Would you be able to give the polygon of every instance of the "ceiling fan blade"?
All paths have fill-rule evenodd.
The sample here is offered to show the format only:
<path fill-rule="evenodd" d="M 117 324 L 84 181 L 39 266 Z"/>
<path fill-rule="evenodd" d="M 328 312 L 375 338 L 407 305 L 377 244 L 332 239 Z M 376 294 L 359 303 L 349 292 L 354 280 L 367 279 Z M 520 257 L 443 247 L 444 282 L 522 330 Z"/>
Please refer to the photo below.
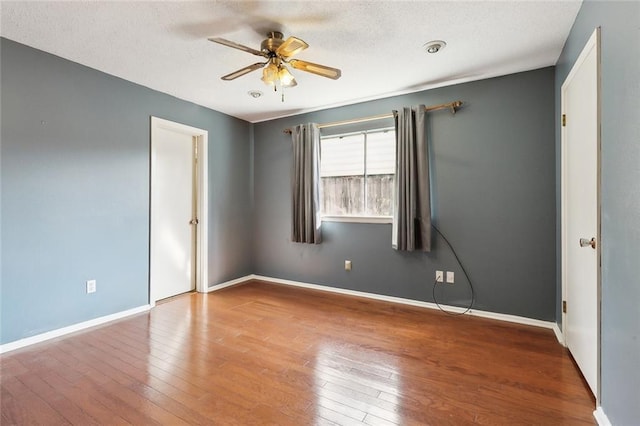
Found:
<path fill-rule="evenodd" d="M 234 48 L 240 50 L 259 56 L 267 57 L 268 55 L 263 52 L 231 41 L 221 38 L 214 37 L 216 38 L 208 38 L 208 40 L 217 43 L 221 44 L 228 47 Z"/>
<path fill-rule="evenodd" d="M 277 49 L 275 53 L 280 56 L 287 58 L 296 54 L 310 46 L 307 43 L 300 39 L 295 37 L 290 37 L 282 43 Z"/>
<path fill-rule="evenodd" d="M 267 62 L 263 63 L 256 63 L 221 77 L 222 80 L 230 81 L 235 79 L 248 73 L 261 68 L 265 66 Z"/>
<path fill-rule="evenodd" d="M 305 61 L 292 59 L 288 62 L 293 68 L 312 73 L 325 77 L 330 78 L 336 80 L 341 77 L 341 70 L 339 69 L 326 66 Z"/>

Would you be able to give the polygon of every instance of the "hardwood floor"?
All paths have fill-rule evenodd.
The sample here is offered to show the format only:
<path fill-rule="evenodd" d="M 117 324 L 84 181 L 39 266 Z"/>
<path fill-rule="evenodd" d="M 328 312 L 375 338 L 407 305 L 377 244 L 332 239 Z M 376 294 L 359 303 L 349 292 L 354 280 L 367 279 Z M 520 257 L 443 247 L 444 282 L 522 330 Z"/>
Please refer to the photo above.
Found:
<path fill-rule="evenodd" d="M 266 424 L 289 425 L 400 425 L 529 424 L 544 425 L 593 424 L 594 401 L 566 350 L 557 343 L 553 331 L 467 316 L 453 317 L 430 310 L 254 281 L 206 295 L 188 294 L 159 305 L 150 312 L 3 355 L 1 359 L 1 424 L 66 424 L 257 425 Z"/>

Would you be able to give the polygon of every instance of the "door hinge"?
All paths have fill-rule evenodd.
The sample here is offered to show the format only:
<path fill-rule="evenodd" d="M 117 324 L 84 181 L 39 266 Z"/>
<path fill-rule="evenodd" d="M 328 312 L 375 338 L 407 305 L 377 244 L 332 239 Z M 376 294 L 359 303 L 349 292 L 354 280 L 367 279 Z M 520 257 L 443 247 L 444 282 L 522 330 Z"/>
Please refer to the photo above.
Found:
<path fill-rule="evenodd" d="M 566 114 L 562 114 L 562 126 L 565 127 L 566 127 Z"/>
<path fill-rule="evenodd" d="M 567 313 L 567 303 L 566 301 L 562 301 L 562 311 L 563 313 Z"/>

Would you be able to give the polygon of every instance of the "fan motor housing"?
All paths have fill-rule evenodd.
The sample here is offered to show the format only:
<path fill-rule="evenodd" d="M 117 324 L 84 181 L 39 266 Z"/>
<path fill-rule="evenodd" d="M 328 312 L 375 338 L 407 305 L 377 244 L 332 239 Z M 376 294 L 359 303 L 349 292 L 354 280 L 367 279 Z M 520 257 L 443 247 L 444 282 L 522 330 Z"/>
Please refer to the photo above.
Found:
<path fill-rule="evenodd" d="M 271 32 L 267 33 L 267 38 L 261 42 L 261 50 L 264 52 L 275 52 L 282 43 L 284 42 L 283 37 L 283 33 L 276 31 Z"/>

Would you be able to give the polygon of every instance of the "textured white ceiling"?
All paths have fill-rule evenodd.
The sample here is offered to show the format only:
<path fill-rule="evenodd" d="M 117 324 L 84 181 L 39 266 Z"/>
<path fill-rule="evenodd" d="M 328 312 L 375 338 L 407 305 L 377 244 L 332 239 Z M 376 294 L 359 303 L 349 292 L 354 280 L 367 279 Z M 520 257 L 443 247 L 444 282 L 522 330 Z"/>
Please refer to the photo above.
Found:
<path fill-rule="evenodd" d="M 220 1 L 198 2 L 187 1 L 135 2 L 96 1 L 46 2 L 1 2 L 1 32 L 2 36 L 162 92 L 253 122 L 339 105 L 555 65 L 581 4 L 581 0 L 523 1 L 331 1 L 311 1 Z M 230 82 L 221 81 L 222 75 L 259 61 L 258 57 L 208 41 L 207 37 L 218 36 L 258 49 L 267 30 L 282 30 L 285 36 L 294 35 L 306 41 L 310 47 L 295 57 L 342 69 L 342 78 L 336 81 L 292 69 L 299 85 L 285 91 L 285 101 L 260 81 L 261 71 L 255 71 Z M 434 39 L 446 40 L 448 46 L 436 55 L 425 54 L 423 44 Z M 260 90 L 265 94 L 256 100 L 246 93 L 251 90 Z"/>

